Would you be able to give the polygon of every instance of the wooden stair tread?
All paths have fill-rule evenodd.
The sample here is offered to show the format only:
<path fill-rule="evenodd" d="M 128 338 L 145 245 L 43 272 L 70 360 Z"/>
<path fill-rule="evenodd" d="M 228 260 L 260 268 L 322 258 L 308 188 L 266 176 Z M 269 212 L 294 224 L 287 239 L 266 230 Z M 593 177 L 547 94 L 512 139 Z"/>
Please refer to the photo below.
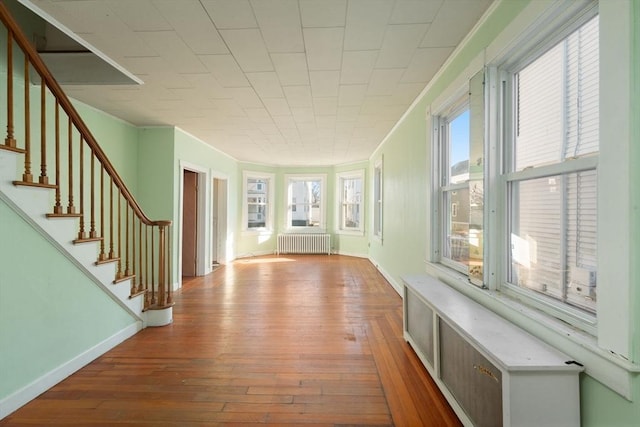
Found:
<path fill-rule="evenodd" d="M 78 213 L 47 213 L 46 216 L 48 218 L 78 218 L 82 216 L 82 214 Z"/>
<path fill-rule="evenodd" d="M 42 188 L 52 189 L 56 189 L 58 185 L 52 184 L 45 184 L 37 182 L 33 182 L 21 181 L 15 180 L 17 181 L 13 181 L 13 184 L 17 186 L 24 186 Z"/>
<path fill-rule="evenodd" d="M 73 241 L 74 244 L 78 244 L 92 242 L 98 242 L 103 240 L 103 238 L 101 237 L 95 237 L 91 238 L 75 239 Z"/>
<path fill-rule="evenodd" d="M 114 258 L 110 258 L 103 260 L 97 260 L 95 263 L 95 265 L 99 265 L 106 264 L 110 263 L 117 262 L 121 259 L 117 257 Z"/>
<path fill-rule="evenodd" d="M 0 149 L 22 154 L 26 153 L 26 150 L 25 150 L 21 148 L 0 144 Z"/>
<path fill-rule="evenodd" d="M 127 280 L 135 278 L 135 275 L 129 275 L 127 276 L 123 276 L 119 278 L 114 279 L 113 284 L 115 284 L 123 282 Z"/>

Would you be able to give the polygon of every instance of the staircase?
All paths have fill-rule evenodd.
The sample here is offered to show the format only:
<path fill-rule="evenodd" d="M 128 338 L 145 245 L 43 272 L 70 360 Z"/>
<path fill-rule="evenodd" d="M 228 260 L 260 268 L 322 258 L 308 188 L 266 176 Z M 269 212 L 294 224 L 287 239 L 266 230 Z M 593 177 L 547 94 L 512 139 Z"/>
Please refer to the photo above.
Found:
<path fill-rule="evenodd" d="M 0 198 L 37 230 L 80 269 L 124 308 L 141 321 L 143 327 L 168 325 L 172 320 L 172 309 L 170 220 L 149 220 L 69 100 L 8 11 L 4 3 L 0 1 L 0 19 L 6 29 L 6 45 L 0 52 L 6 64 L 6 82 L 0 81 L 0 88 L 5 87 L 0 106 L 0 124 L 6 125 L 6 135 L 0 138 Z"/>

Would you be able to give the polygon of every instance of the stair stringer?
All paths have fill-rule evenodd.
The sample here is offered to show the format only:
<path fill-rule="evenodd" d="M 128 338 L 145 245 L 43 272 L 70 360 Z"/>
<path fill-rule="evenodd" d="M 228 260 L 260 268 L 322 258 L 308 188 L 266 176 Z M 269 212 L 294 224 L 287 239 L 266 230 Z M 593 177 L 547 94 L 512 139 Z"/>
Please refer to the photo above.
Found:
<path fill-rule="evenodd" d="M 91 242 L 74 245 L 73 240 L 78 230 L 78 219 L 73 217 L 67 218 L 47 218 L 45 212 L 51 211 L 53 197 L 51 189 L 36 187 L 17 186 L 13 184 L 17 174 L 17 160 L 22 154 L 0 149 L 0 198 L 83 272 L 91 280 L 125 310 L 141 322 L 141 327 L 154 326 L 162 326 L 172 322 L 172 307 L 159 310 L 153 310 L 143 311 L 144 303 L 144 293 L 130 298 L 131 278 L 114 284 L 114 279 L 116 275 L 116 263 L 112 262 L 96 265 L 99 242 Z"/>

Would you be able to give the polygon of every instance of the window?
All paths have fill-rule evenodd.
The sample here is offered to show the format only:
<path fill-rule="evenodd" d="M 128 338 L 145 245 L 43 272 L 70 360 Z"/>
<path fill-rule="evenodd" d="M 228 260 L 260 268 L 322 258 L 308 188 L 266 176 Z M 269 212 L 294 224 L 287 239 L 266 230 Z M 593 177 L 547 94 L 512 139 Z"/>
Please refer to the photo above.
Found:
<path fill-rule="evenodd" d="M 599 49 L 598 20 L 597 16 L 580 26 L 544 53 L 507 76 L 505 87 L 511 90 L 512 108 L 504 115 L 511 120 L 511 137 L 504 146 L 508 240 L 507 280 L 508 284 L 535 294 L 544 302 L 558 301 L 591 313 L 596 312 L 597 256 L 596 250 L 597 198 L 597 165 L 599 146 Z"/>
<path fill-rule="evenodd" d="M 599 141 L 599 41 L 597 11 L 593 9 L 580 14 L 544 43 L 519 55 L 510 55 L 504 65 L 490 71 L 493 98 L 484 96 L 484 69 L 472 77 L 467 88 L 460 88 L 432 119 L 434 136 L 434 210 L 437 214 L 432 222 L 432 259 L 446 267 L 468 276 L 470 283 L 504 292 L 583 329 L 593 331 L 597 297 L 597 176 Z M 492 134 L 501 144 L 492 146 L 484 142 L 485 124 L 487 120 L 500 125 Z M 496 261 L 490 275 L 484 272 L 485 252 Z M 490 169 L 485 169 L 484 154 L 494 156 Z M 492 229 L 485 243 L 485 221 Z M 485 181 L 487 195 L 491 205 L 485 205 Z"/>
<path fill-rule="evenodd" d="M 374 170 L 374 183 L 373 188 L 374 192 L 373 197 L 373 235 L 380 240 L 382 240 L 383 222 L 383 159 L 381 158 L 375 163 Z"/>
<path fill-rule="evenodd" d="M 447 114 L 438 117 L 437 121 L 441 169 L 440 177 L 439 200 L 441 218 L 440 255 L 440 261 L 458 270 L 466 273 L 468 269 L 469 257 L 469 217 L 470 209 L 469 186 L 470 125 L 470 112 L 467 98 L 463 98 L 448 110 Z"/>
<path fill-rule="evenodd" d="M 243 173 L 244 183 L 244 198 L 245 202 L 243 208 L 243 224 L 245 230 L 273 230 L 273 213 L 272 209 L 273 203 L 273 175 L 246 171 Z"/>
<path fill-rule="evenodd" d="M 353 232 L 362 234 L 363 230 L 362 206 L 364 190 L 364 170 L 348 172 L 337 174 L 337 180 L 338 186 L 337 190 L 338 198 L 338 232 L 345 233 Z"/>
<path fill-rule="evenodd" d="M 310 176 L 292 175 L 285 176 L 287 187 L 287 228 L 292 229 L 325 229 L 325 175 L 314 175 Z"/>

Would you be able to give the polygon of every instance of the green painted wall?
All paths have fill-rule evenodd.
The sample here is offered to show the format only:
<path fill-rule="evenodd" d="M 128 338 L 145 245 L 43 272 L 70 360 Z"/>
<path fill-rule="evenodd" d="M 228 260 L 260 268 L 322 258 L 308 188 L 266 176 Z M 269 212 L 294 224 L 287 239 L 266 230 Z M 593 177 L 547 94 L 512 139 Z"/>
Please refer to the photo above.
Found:
<path fill-rule="evenodd" d="M 134 318 L 112 299 L 19 216 L 4 202 L 0 200 L 0 257 L 2 263 L 0 277 L 0 401 L 136 322 Z"/>
<path fill-rule="evenodd" d="M 428 197 L 430 152 L 425 125 L 428 105 L 456 80 L 466 67 L 527 5 L 527 1 L 503 1 L 478 32 L 458 53 L 438 79 L 432 83 L 426 93 L 370 159 L 370 171 L 382 155 L 384 159 L 384 201 L 383 242 L 371 238 L 371 258 L 392 281 L 399 284 L 401 275 L 417 272 L 424 273 L 425 243 L 429 237 L 424 213 L 430 209 Z M 640 2 L 632 2 L 634 12 L 632 16 L 620 18 L 633 20 L 631 26 L 634 30 L 631 54 L 633 94 L 630 112 L 632 119 L 630 169 L 632 224 L 631 232 L 633 239 L 630 256 L 634 259 L 631 277 L 633 285 L 632 311 L 635 325 L 640 317 L 640 265 L 637 261 L 640 253 L 640 173 L 637 166 L 640 162 L 640 140 L 639 101 L 640 97 L 639 54 Z M 640 417 L 640 404 L 626 399 L 589 376 L 582 374 L 580 385 L 582 426 L 636 426 Z M 637 400 L 640 395 L 640 381 L 636 375 L 631 378 L 633 398 Z M 640 347 L 638 333 L 634 331 L 633 356 L 636 361 L 640 355 Z"/>
<path fill-rule="evenodd" d="M 326 231 L 332 235 L 332 241 L 331 245 L 334 252 L 368 257 L 368 240 L 367 236 L 341 235 L 336 233 L 336 209 L 337 203 L 336 196 L 336 173 L 365 169 L 365 185 L 368 186 L 366 170 L 368 163 L 365 161 L 358 163 L 328 167 L 287 167 L 262 165 L 247 163 L 239 163 L 239 178 L 237 190 L 239 196 L 237 201 L 238 225 L 237 253 L 239 257 L 276 252 L 276 237 L 278 233 L 286 232 L 286 204 L 286 188 L 285 175 L 290 174 L 326 174 L 326 213 Z M 243 171 L 260 172 L 274 174 L 275 184 L 274 232 L 271 236 L 265 233 L 248 232 L 244 230 L 241 220 L 243 205 L 242 195 L 244 191 L 243 187 L 242 176 Z M 365 222 L 367 213 L 366 204 L 368 199 L 365 195 L 364 203 L 365 209 Z"/>

